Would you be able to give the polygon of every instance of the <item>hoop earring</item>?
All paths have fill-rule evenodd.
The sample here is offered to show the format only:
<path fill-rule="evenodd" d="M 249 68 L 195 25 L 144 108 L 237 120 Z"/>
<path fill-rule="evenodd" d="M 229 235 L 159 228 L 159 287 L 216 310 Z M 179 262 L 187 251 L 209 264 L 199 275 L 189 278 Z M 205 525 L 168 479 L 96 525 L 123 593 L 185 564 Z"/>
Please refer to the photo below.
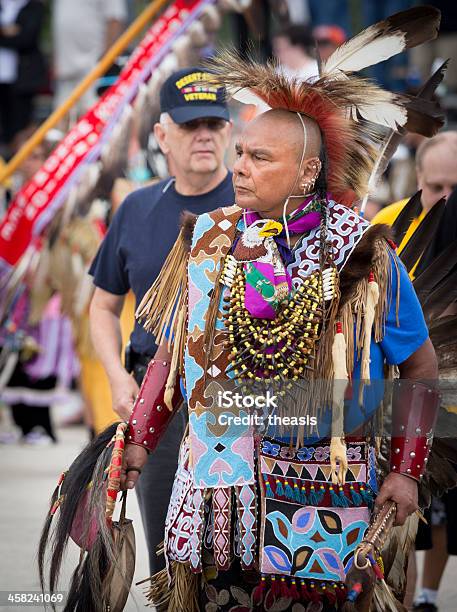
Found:
<path fill-rule="evenodd" d="M 286 234 L 286 238 L 289 250 L 291 248 L 290 237 L 290 235 L 287 220 L 287 205 L 288 207 L 290 197 L 288 197 L 285 202 L 283 208 L 283 212 L 282 216 L 283 226 Z"/>
<path fill-rule="evenodd" d="M 244 225 L 244 226 L 245 231 L 248 227 L 247 220 L 247 210 L 245 209 L 244 208 L 242 214 Z"/>

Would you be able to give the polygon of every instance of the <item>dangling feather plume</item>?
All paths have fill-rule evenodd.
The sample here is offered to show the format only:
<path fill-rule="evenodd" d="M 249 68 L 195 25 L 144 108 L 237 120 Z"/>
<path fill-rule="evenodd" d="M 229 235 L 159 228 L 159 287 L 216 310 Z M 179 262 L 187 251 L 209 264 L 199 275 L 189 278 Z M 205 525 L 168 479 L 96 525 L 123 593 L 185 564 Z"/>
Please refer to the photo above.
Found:
<path fill-rule="evenodd" d="M 439 10 L 431 6 L 419 6 L 395 14 L 367 28 L 354 37 L 337 48 L 331 56 L 322 65 L 322 76 L 335 75 L 339 72 L 355 72 L 388 59 L 404 50 L 434 39 L 437 37 L 441 14 Z"/>
<path fill-rule="evenodd" d="M 401 140 L 406 133 L 406 129 L 402 128 L 398 130 L 392 129 L 386 136 L 381 147 L 378 157 L 368 182 L 368 187 L 367 192 L 360 206 L 360 213 L 363 214 L 369 197 L 374 191 L 381 177 L 384 173 Z M 437 88 L 444 78 L 444 73 L 447 68 L 448 60 L 446 60 L 429 78 L 417 94 L 417 99 L 427 100 L 431 100 Z M 431 136 L 439 130 L 442 126 L 444 121 L 444 117 L 435 118 L 430 116 L 430 126 Z"/>

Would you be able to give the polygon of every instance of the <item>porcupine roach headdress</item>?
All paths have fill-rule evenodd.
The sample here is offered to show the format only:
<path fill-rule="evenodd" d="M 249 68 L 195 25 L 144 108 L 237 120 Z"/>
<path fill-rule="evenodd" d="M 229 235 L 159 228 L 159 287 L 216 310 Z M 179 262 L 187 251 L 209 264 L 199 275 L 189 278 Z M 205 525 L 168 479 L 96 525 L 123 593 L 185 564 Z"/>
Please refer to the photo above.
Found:
<path fill-rule="evenodd" d="M 260 64 L 250 59 L 245 59 L 230 51 L 225 51 L 209 63 L 218 83 L 225 86 L 230 94 L 240 102 L 257 105 L 260 111 L 271 109 L 284 109 L 303 114 L 316 121 L 320 129 L 328 160 L 328 189 L 337 200 L 348 203 L 365 195 L 370 175 L 377 156 L 376 146 L 385 135 L 386 130 L 404 129 L 427 136 L 433 135 L 442 126 L 442 117 L 437 106 L 433 102 L 387 92 L 367 79 L 354 75 L 358 71 L 387 59 L 406 49 L 436 38 L 440 19 L 440 12 L 432 6 L 420 6 L 396 14 L 368 28 L 338 48 L 320 67 L 320 77 L 313 82 L 287 77 L 276 62 Z"/>

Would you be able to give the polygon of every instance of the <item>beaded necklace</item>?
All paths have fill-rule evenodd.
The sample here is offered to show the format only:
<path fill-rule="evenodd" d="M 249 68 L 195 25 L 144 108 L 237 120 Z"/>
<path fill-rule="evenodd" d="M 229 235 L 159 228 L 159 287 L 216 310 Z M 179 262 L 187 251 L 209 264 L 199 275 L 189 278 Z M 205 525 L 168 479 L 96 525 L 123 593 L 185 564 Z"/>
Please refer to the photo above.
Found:
<path fill-rule="evenodd" d="M 298 289 L 292 292 L 281 301 L 274 318 L 259 318 L 251 315 L 245 304 L 246 278 L 242 263 L 236 260 L 232 255 L 227 255 L 222 276 L 222 282 L 230 287 L 230 296 L 224 297 L 224 322 L 228 333 L 226 347 L 230 352 L 228 374 L 232 373 L 235 379 L 249 379 L 256 382 L 272 380 L 276 382 L 287 380 L 297 380 L 306 376 L 306 371 L 313 370 L 314 364 L 316 343 L 320 335 L 325 311 L 325 301 L 333 298 L 336 281 L 336 271 L 334 266 L 326 266 L 326 259 L 322 258 L 322 267 L 307 278 Z M 321 228 L 325 237 L 325 206 L 320 198 L 315 198 L 303 208 L 289 215 L 287 221 L 298 219 L 312 212 L 322 213 Z M 274 238 L 282 256 L 282 232 Z"/>
<path fill-rule="evenodd" d="M 305 369 L 312 369 L 315 355 L 315 344 L 318 337 L 322 315 L 322 300 L 323 296 L 322 277 L 320 270 L 314 273 L 297 289 L 292 297 L 283 301 L 275 319 L 261 319 L 251 316 L 245 306 L 245 279 L 241 265 L 237 267 L 229 297 L 225 298 L 226 304 L 224 308 L 225 326 L 228 332 L 228 347 L 230 351 L 230 366 L 228 372 L 232 371 L 236 378 L 247 378 L 257 381 L 271 380 L 278 381 L 287 379 L 297 380 L 305 375 Z"/>

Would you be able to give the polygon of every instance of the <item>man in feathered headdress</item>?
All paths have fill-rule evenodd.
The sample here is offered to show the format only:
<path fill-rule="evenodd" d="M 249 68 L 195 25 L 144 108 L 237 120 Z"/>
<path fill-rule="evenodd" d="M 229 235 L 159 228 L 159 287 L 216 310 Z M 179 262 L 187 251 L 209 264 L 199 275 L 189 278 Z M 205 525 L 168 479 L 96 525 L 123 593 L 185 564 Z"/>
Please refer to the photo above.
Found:
<path fill-rule="evenodd" d="M 407 523 L 407 531 L 397 535 L 396 547 L 403 551 L 418 508 L 418 486 L 425 469 L 438 405 L 436 360 L 416 295 L 391 246 L 385 226 L 372 227 L 345 205 L 365 196 L 382 133 L 403 128 L 431 135 L 443 124 L 434 104 L 392 94 L 351 73 L 436 36 L 439 13 L 431 7 L 418 7 L 371 27 L 338 49 L 321 68 L 321 76 L 314 84 L 286 78 L 276 66 L 263 66 L 226 54 L 214 62 L 215 79 L 243 102 L 256 104 L 262 113 L 246 127 L 237 144 L 234 177 L 236 205 L 186 220 L 180 235 L 159 276 L 137 311 L 160 345 L 143 382 L 130 421 L 122 479 L 126 488 L 133 488 L 145 462 L 185 396 L 189 410 L 189 431 L 181 446 L 179 465 L 166 523 L 164 548 L 168 569 L 154 579 L 150 599 L 170 610 L 270 609 L 280 599 L 283 610 L 348 610 L 361 592 L 358 602 L 369 602 L 376 577 L 383 578 L 381 552 L 387 525 Z M 371 437 L 356 428 L 372 416 L 383 398 L 385 365 L 398 367 L 402 381 L 393 390 L 391 452 L 387 462 Z M 391 593 L 381 579 L 375 594 L 378 611 L 394 605 Z M 375 497 L 382 519 L 371 524 Z M 400 597 L 403 585 L 397 574 L 393 586 Z M 391 559 L 386 559 L 386 577 L 390 579 Z M 309 426 L 318 421 L 318 431 Z"/>

